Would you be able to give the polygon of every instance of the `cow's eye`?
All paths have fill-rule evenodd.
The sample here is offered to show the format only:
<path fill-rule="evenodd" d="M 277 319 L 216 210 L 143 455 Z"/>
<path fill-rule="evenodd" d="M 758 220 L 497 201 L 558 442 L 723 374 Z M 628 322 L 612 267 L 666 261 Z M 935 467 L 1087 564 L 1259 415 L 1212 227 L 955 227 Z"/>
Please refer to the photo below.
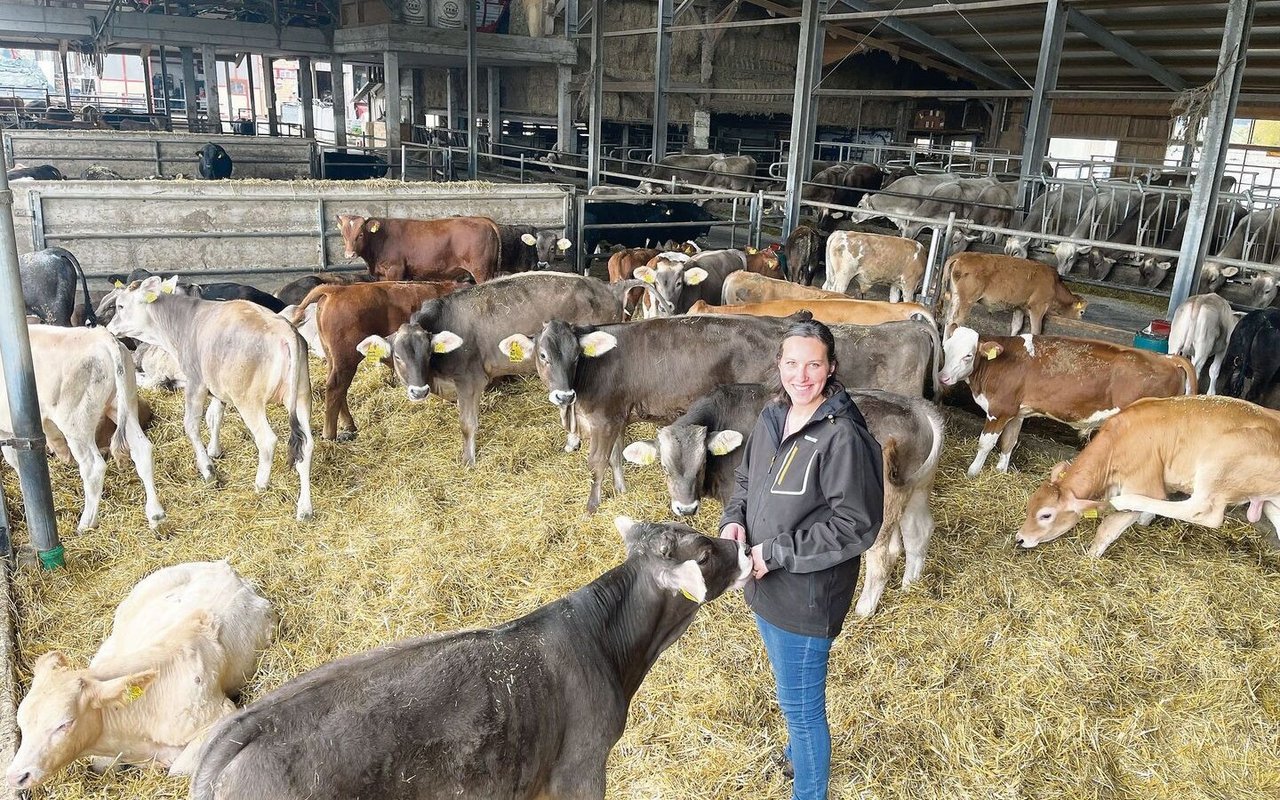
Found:
<path fill-rule="evenodd" d="M 709 551 L 704 550 L 696 557 L 696 562 L 701 565 L 706 564 L 709 559 L 710 555 Z"/>
<path fill-rule="evenodd" d="M 63 735 L 67 733 L 74 723 L 75 719 L 70 719 L 63 722 L 53 731 L 54 735 Z"/>
<path fill-rule="evenodd" d="M 1037 519 L 1042 522 L 1047 522 L 1052 520 L 1054 516 L 1054 511 L 1047 509 L 1042 511 L 1037 515 Z"/>
<path fill-rule="evenodd" d="M 969 355 L 965 355 L 963 360 L 966 362 L 972 361 L 973 360 L 973 356 L 974 355 L 970 354 Z"/>
<path fill-rule="evenodd" d="M 545 362 L 549 359 L 546 352 L 547 351 L 543 350 L 539 352 L 539 357 L 541 361 Z"/>

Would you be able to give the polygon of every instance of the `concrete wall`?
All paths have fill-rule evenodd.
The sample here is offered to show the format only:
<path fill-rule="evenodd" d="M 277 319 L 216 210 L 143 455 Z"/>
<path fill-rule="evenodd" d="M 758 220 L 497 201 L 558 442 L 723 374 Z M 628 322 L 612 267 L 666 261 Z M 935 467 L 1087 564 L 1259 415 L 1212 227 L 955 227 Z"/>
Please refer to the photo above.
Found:
<path fill-rule="evenodd" d="M 52 164 L 69 178 L 76 178 L 89 165 L 96 164 L 113 170 L 125 178 L 144 178 L 155 174 L 196 176 L 198 160 L 195 154 L 207 143 L 216 143 L 224 148 L 234 163 L 233 178 L 264 178 L 282 180 L 310 177 L 311 140 L 291 137 L 263 137 L 155 132 L 11 130 L 4 132 L 5 153 L 10 164 Z"/>
<path fill-rule="evenodd" d="M 336 223 L 337 214 L 432 219 L 457 215 L 485 215 L 503 223 L 521 223 L 559 229 L 565 226 L 568 193 L 563 186 L 529 184 L 357 182 L 302 181 L 261 183 L 181 181 L 150 182 L 106 181 L 102 182 L 21 182 L 14 184 L 14 220 L 20 252 L 61 245 L 75 253 L 89 276 L 102 277 L 136 268 L 188 274 L 240 272 L 253 273 L 308 272 L 333 266 L 363 267 L 363 262 L 345 259 Z"/>

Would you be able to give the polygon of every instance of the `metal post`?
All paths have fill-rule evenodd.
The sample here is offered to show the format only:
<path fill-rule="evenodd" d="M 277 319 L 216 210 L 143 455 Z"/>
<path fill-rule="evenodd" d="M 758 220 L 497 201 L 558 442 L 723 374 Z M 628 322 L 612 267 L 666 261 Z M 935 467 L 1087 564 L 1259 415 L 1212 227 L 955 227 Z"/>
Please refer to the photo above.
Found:
<path fill-rule="evenodd" d="M 140 56 L 143 68 L 145 98 L 146 102 L 148 115 L 153 115 L 155 112 L 155 103 L 153 83 L 153 75 L 150 60 L 150 45 L 143 45 L 140 50 Z"/>
<path fill-rule="evenodd" d="M 458 94 L 458 83 L 455 69 L 446 69 L 446 115 L 445 126 L 447 130 L 448 144 L 452 146 L 452 131 L 456 128 L 455 123 L 458 116 L 459 99 Z"/>
<path fill-rule="evenodd" d="M 330 57 L 331 80 L 333 103 L 334 142 L 337 147 L 346 147 L 347 140 L 345 65 L 341 56 L 335 54 Z"/>
<path fill-rule="evenodd" d="M 279 136 L 279 118 L 276 105 L 276 91 L 273 59 L 263 55 L 260 60 L 263 68 L 263 97 L 266 107 L 269 136 Z"/>
<path fill-rule="evenodd" d="M 653 162 L 657 164 L 667 151 L 668 131 L 668 100 L 667 93 L 669 82 L 672 41 L 672 34 L 669 29 L 673 22 L 673 0 L 658 0 L 657 13 L 656 55 L 654 70 L 653 126 L 652 131 Z"/>
<path fill-rule="evenodd" d="M 559 149 L 566 153 L 577 153 L 577 143 L 576 134 L 573 122 L 573 101 L 570 86 L 572 74 L 571 67 L 561 64 L 557 69 L 557 91 L 558 101 L 557 112 L 558 145 Z"/>
<path fill-rule="evenodd" d="M 475 2 L 468 2 L 464 5 L 467 9 L 467 108 L 468 116 L 467 125 L 468 139 L 467 144 L 468 179 L 475 180 L 478 172 L 478 155 L 477 142 L 479 126 L 478 98 L 479 92 L 479 81 L 477 57 Z"/>
<path fill-rule="evenodd" d="M 600 163 L 603 129 L 602 111 L 603 101 L 603 0 L 592 0 L 592 31 L 590 51 L 590 105 L 588 163 L 588 189 L 599 185 L 600 173 Z"/>
<path fill-rule="evenodd" d="M 1031 179 L 1040 177 L 1044 159 L 1047 152 L 1052 101 L 1049 94 L 1056 89 L 1060 61 L 1067 20 L 1066 8 L 1061 0 L 1050 0 L 1046 5 L 1045 17 L 1036 80 L 1028 112 L 1020 171 L 1018 194 L 1023 211 L 1029 208 L 1034 199 L 1034 184 Z"/>
<path fill-rule="evenodd" d="M 193 47 L 180 47 L 182 63 L 184 88 L 184 101 L 187 120 L 187 132 L 195 132 L 197 128 L 198 103 L 197 98 L 198 93 L 195 69 Z"/>
<path fill-rule="evenodd" d="M 206 90 L 206 98 L 208 113 L 208 119 L 211 126 L 211 133 L 222 133 L 220 106 L 216 69 L 217 61 L 215 51 L 211 45 L 203 45 L 202 53 Z"/>
<path fill-rule="evenodd" d="M 165 131 L 172 131 L 172 118 L 171 95 L 169 89 L 169 76 L 167 68 L 167 52 L 165 46 L 159 47 L 161 74 L 161 87 L 164 103 L 165 127 Z"/>
<path fill-rule="evenodd" d="M 783 234 L 788 235 L 797 226 L 800 214 L 802 187 L 809 174 L 816 131 L 816 108 L 818 100 L 813 93 L 823 62 L 824 27 L 820 17 L 828 11 L 829 0 L 805 0 L 801 15 L 796 77 L 785 188 L 785 204 L 783 224 Z"/>
<path fill-rule="evenodd" d="M 245 57 L 247 77 L 248 94 L 249 118 L 252 124 L 253 135 L 257 136 L 257 118 L 256 85 L 254 73 L 253 55 L 249 52 Z M 228 74 L 227 86 L 229 106 L 227 118 L 231 119 L 235 113 L 231 90 L 232 85 Z M 228 64 L 228 70 L 232 65 Z M 233 125 L 236 120 L 232 119 Z"/>
<path fill-rule="evenodd" d="M 1199 170 L 1188 205 L 1188 216 L 1168 308 L 1169 319 L 1198 283 L 1200 271 L 1209 243 L 1204 230 L 1217 204 L 1218 194 L 1244 70 L 1255 7 L 1255 0 L 1232 0 L 1228 9 L 1218 63 L 1217 77 L 1210 100 Z"/>
<path fill-rule="evenodd" d="M 12 195 L 6 175 L 0 175 L 0 359 L 7 391 L 21 491 L 30 539 L 46 570 L 64 565 L 63 549 L 58 538 L 44 438 L 39 409 L 17 257 L 17 244 L 12 215 Z"/>
<path fill-rule="evenodd" d="M 498 154 L 502 130 L 502 123 L 500 105 L 500 70 L 496 67 L 488 67 L 486 71 L 488 95 L 487 106 L 489 137 L 489 152 L 491 156 Z M 497 165 L 491 162 L 491 167 Z"/>
<path fill-rule="evenodd" d="M 71 110 L 70 76 L 67 57 L 68 43 L 65 39 L 59 42 L 60 61 L 63 75 L 63 92 L 66 109 Z"/>
<path fill-rule="evenodd" d="M 399 65 L 400 61 L 398 52 L 388 50 L 383 52 L 385 128 L 386 134 L 387 164 L 394 164 L 400 149 L 400 135 L 401 103 Z"/>
<path fill-rule="evenodd" d="M 302 120 L 302 134 L 304 138 L 311 139 L 315 137 L 314 114 L 314 100 L 315 78 L 313 66 L 310 57 L 299 57 L 298 62 L 298 81 Z"/>

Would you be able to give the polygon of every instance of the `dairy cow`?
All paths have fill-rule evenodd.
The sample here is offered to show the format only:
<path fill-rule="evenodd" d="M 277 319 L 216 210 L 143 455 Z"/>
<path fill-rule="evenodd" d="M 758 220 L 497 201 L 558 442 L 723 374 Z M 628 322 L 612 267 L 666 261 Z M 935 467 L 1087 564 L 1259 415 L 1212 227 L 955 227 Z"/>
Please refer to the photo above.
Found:
<path fill-rule="evenodd" d="M 429 220 L 390 218 L 367 218 L 356 215 L 338 215 L 337 222 L 345 244 L 345 257 L 363 259 L 370 274 L 381 280 L 472 280 L 481 284 L 497 275 L 502 262 L 501 239 L 497 224 L 487 217 L 459 217 Z"/>

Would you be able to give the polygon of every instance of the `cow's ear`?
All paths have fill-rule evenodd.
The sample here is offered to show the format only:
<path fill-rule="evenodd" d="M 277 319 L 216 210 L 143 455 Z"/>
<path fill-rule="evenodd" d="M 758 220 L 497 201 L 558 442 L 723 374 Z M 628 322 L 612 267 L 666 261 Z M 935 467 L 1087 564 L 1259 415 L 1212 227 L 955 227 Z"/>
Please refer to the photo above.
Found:
<path fill-rule="evenodd" d="M 1229 278 L 1234 277 L 1240 272 L 1239 267 L 1235 266 L 1226 266 L 1221 269 L 1220 274 L 1225 277 Z"/>
<path fill-rule="evenodd" d="M 535 246 L 537 242 L 536 238 L 530 234 L 526 233 L 521 236 L 521 241 L 525 244 L 529 246 Z"/>
<path fill-rule="evenodd" d="M 684 280 L 687 285 L 696 285 L 705 280 L 708 276 L 707 270 L 698 267 L 694 267 L 684 271 Z"/>
<path fill-rule="evenodd" d="M 566 238 L 560 238 L 556 244 L 557 249 L 563 252 L 569 250 L 572 246 L 572 242 Z"/>
<path fill-rule="evenodd" d="M 392 345 L 389 339 L 378 335 L 369 335 L 355 346 L 357 350 L 369 361 L 378 361 L 390 355 L 392 351 Z"/>
<path fill-rule="evenodd" d="M 380 221 L 375 219 L 376 220 L 369 220 L 366 225 L 367 230 L 371 233 L 375 233 L 379 231 L 381 226 Z"/>
<path fill-rule="evenodd" d="M 1063 492 L 1064 505 L 1068 510 L 1086 517 L 1097 517 L 1099 509 L 1109 504 L 1107 501 L 1081 499 L 1075 496 L 1070 490 Z"/>
<path fill-rule="evenodd" d="M 1086 255 L 1092 251 L 1092 245 L 1080 245 L 1077 249 L 1077 255 Z"/>
<path fill-rule="evenodd" d="M 432 352 L 437 353 L 450 353 L 459 348 L 463 343 L 463 339 L 455 333 L 446 330 L 435 334 L 431 340 L 432 348 Z"/>
<path fill-rule="evenodd" d="M 1073 307 L 1078 310 L 1082 311 L 1088 306 L 1088 302 L 1082 299 L 1073 303 Z"/>
<path fill-rule="evenodd" d="M 634 271 L 633 275 L 646 283 L 651 284 L 655 283 L 656 277 L 656 273 L 654 269 L 648 266 L 643 266 L 638 268 Z"/>
<path fill-rule="evenodd" d="M 1062 461 L 1054 465 L 1051 470 L 1049 478 L 1049 482 L 1052 484 L 1057 484 L 1065 472 L 1070 467 L 1070 462 Z"/>
<path fill-rule="evenodd" d="M 585 356 L 594 358 L 610 351 L 616 346 L 618 340 L 612 335 L 603 331 L 594 331 L 579 338 L 579 343 Z"/>
<path fill-rule="evenodd" d="M 39 675 L 51 671 L 65 670 L 70 667 L 70 663 L 64 654 L 58 650 L 54 650 L 46 653 L 39 657 L 33 666 L 33 675 Z"/>
<path fill-rule="evenodd" d="M 744 248 L 746 254 L 751 255 L 756 255 L 759 251 L 757 248 L 748 246 L 748 247 Z"/>
<path fill-rule="evenodd" d="M 161 292 L 167 294 L 174 294 L 178 285 L 178 276 L 174 275 L 167 280 L 163 281 L 160 288 Z"/>
<path fill-rule="evenodd" d="M 623 451 L 623 458 L 630 463 L 642 466 L 647 466 L 656 462 L 659 456 L 658 448 L 652 440 L 642 440 L 631 443 Z"/>
<path fill-rule="evenodd" d="M 1163 272 L 1167 272 L 1172 266 L 1172 261 L 1159 261 L 1156 265 L 1159 270 Z"/>
<path fill-rule="evenodd" d="M 706 446 L 709 453 L 716 456 L 723 456 L 738 448 L 744 440 L 743 436 L 739 431 L 728 429 L 715 432 L 710 436 Z"/>
<path fill-rule="evenodd" d="M 978 351 L 986 360 L 993 360 L 999 356 L 1003 351 L 1003 346 L 994 342 L 980 342 L 978 346 Z"/>
<path fill-rule="evenodd" d="M 644 527 L 629 516 L 617 516 L 614 521 L 615 527 L 622 538 L 628 555 L 633 554 L 640 543 Z"/>
<path fill-rule="evenodd" d="M 141 698 L 158 673 L 157 669 L 150 669 L 108 680 L 97 680 L 89 677 L 86 689 L 90 706 L 94 708 L 123 707 Z"/>
<path fill-rule="evenodd" d="M 674 567 L 662 569 L 658 580 L 660 586 L 681 594 L 687 599 L 699 604 L 705 602 L 707 590 L 700 566 L 693 560 L 687 560 Z"/>
<path fill-rule="evenodd" d="M 531 358 L 535 346 L 534 341 L 527 336 L 518 333 L 507 337 L 500 341 L 498 345 L 499 349 L 513 363 L 522 362 Z"/>

